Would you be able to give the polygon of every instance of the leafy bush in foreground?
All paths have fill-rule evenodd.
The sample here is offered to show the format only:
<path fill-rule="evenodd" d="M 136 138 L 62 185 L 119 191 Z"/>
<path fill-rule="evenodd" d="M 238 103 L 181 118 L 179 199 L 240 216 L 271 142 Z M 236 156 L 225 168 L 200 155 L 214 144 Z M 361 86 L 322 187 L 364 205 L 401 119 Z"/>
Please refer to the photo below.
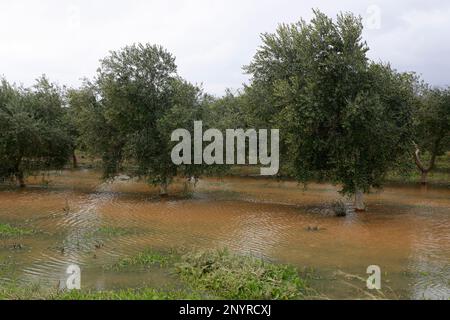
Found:
<path fill-rule="evenodd" d="M 232 254 L 225 250 L 210 251 L 191 253 L 184 255 L 181 262 L 176 265 L 177 271 L 183 279 L 196 289 L 201 290 L 206 290 L 221 298 L 228 299 L 290 299 L 301 298 L 304 294 L 306 289 L 306 285 L 300 278 L 297 271 L 294 267 L 283 265 L 277 265 L 258 259 L 251 257 L 245 257 Z"/>

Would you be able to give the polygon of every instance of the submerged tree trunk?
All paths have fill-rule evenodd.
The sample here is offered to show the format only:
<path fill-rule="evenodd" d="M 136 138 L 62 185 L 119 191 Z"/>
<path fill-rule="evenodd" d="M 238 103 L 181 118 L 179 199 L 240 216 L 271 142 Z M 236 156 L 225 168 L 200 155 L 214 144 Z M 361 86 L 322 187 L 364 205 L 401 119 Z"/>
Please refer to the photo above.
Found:
<path fill-rule="evenodd" d="M 184 191 L 185 193 L 191 191 L 191 190 L 196 188 L 198 183 L 199 179 L 197 176 L 193 176 L 188 178 L 187 178 L 184 183 Z"/>
<path fill-rule="evenodd" d="M 364 203 L 364 194 L 362 190 L 357 190 L 355 193 L 355 199 L 354 203 L 355 211 L 366 211 L 366 207 Z"/>
<path fill-rule="evenodd" d="M 76 151 L 73 151 L 72 156 L 73 168 L 76 169 L 78 168 L 78 163 L 77 158 L 75 152 Z"/>
<path fill-rule="evenodd" d="M 14 168 L 14 175 L 16 179 L 19 184 L 20 188 L 25 188 L 26 184 L 25 185 L 24 173 L 22 169 L 21 170 L 22 156 L 21 156 L 17 158 Z"/>
<path fill-rule="evenodd" d="M 20 187 L 21 188 L 25 188 L 26 186 L 25 182 L 24 177 L 23 171 L 19 170 L 18 170 L 15 175 Z"/>
<path fill-rule="evenodd" d="M 418 146 L 416 144 L 416 150 L 414 154 L 414 157 L 416 165 L 419 169 L 421 172 L 421 184 L 423 185 L 427 185 L 428 183 L 428 173 L 434 169 L 436 161 L 437 156 L 438 148 L 440 141 L 437 141 L 433 152 L 431 156 L 430 162 L 427 168 L 422 161 L 420 157 L 420 150 Z"/>
<path fill-rule="evenodd" d="M 421 184 L 423 185 L 427 185 L 428 183 L 428 171 L 424 170 L 426 171 L 422 171 L 421 176 Z"/>
<path fill-rule="evenodd" d="M 160 183 L 160 196 L 165 197 L 169 196 L 168 195 L 168 185 L 167 181 Z"/>

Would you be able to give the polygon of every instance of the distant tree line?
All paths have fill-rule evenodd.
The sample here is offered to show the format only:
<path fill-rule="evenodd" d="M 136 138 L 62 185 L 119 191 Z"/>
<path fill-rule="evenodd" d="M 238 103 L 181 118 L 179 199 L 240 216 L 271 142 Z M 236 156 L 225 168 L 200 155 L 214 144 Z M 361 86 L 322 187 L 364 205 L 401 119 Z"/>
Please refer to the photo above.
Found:
<path fill-rule="evenodd" d="M 427 183 L 427 175 L 435 166 L 436 158 L 450 150 L 450 88 L 429 88 L 416 74 L 396 72 L 389 64 L 371 62 L 367 56 L 368 48 L 362 37 L 363 26 L 360 18 L 350 14 L 341 14 L 334 20 L 316 10 L 311 21 L 279 26 L 275 33 L 262 34 L 262 44 L 252 61 L 244 69 L 251 77 L 251 82 L 235 94 L 228 90 L 223 97 L 211 96 L 178 75 L 174 57 L 162 47 L 148 44 L 135 44 L 111 53 L 101 61 L 96 77 L 76 89 L 60 88 L 42 76 L 32 88 L 19 87 L 2 80 L 0 88 L 0 179 L 15 179 L 21 186 L 25 186 L 24 176 L 36 171 L 60 169 L 72 160 L 76 166 L 75 148 L 102 158 L 104 177 L 109 178 L 121 172 L 145 178 L 151 183 L 161 186 L 161 193 L 167 193 L 167 187 L 176 176 L 192 177 L 223 172 L 228 167 L 211 167 L 200 165 L 175 166 L 171 161 L 170 154 L 175 143 L 170 141 L 171 132 L 178 128 L 193 130 L 193 122 L 201 119 L 206 127 L 222 129 L 243 128 L 279 128 L 281 136 L 281 174 L 305 183 L 313 179 L 330 181 L 341 186 L 343 194 L 354 195 L 356 209 L 364 210 L 363 194 L 382 186 L 387 173 L 404 168 L 415 162 L 422 174 L 422 182 Z M 422 154 L 427 154 L 427 163 L 423 159 Z"/>

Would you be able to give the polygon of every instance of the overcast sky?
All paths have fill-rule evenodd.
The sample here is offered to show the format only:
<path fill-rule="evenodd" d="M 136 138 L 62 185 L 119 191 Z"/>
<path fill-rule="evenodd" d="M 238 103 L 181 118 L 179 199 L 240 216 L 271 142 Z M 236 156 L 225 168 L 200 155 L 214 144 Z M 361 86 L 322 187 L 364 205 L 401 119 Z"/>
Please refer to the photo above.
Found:
<path fill-rule="evenodd" d="M 78 86 L 82 77 L 91 78 L 99 65 L 98 61 L 111 51 L 136 42 L 146 42 L 162 45 L 176 56 L 180 75 L 194 83 L 202 83 L 207 92 L 219 95 L 227 88 L 238 89 L 248 78 L 242 71 L 242 66 L 249 63 L 261 43 L 259 35 L 264 32 L 273 32 L 278 24 L 298 21 L 302 17 L 308 21 L 312 15 L 312 8 L 317 8 L 334 17 L 339 11 L 350 11 L 365 18 L 366 29 L 363 35 L 370 48 L 369 56 L 375 61 L 389 61 L 397 69 L 403 71 L 416 71 L 428 82 L 434 85 L 450 85 L 450 1 L 435 0 L 381 1 L 343 0 L 338 1 L 262 0 L 187 0 L 121 1 L 108 0 L 64 1 L 40 1 L 0 0 L 0 73 L 10 81 L 29 85 L 41 74 L 46 73 L 52 81 L 71 86 Z"/>

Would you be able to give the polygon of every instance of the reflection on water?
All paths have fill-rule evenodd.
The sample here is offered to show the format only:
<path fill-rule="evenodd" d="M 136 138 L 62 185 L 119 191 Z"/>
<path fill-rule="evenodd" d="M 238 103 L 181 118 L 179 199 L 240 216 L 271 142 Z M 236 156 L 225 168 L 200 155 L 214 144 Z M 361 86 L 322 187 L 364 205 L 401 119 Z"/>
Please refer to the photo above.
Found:
<path fill-rule="evenodd" d="M 391 187 L 368 197 L 369 212 L 360 214 L 353 213 L 345 218 L 336 218 L 317 209 L 339 197 L 335 187 L 327 185 L 311 185 L 305 190 L 293 182 L 277 182 L 270 180 L 235 178 L 202 180 L 189 198 L 179 196 L 160 200 L 155 190 L 140 182 L 118 181 L 114 183 L 101 183 L 98 175 L 90 171 L 62 172 L 54 178 L 49 188 L 39 187 L 37 182 L 25 190 L 0 189 L 0 222 L 38 229 L 39 234 L 21 239 L 22 250 L 12 250 L 15 239 L 0 240 L 0 259 L 13 259 L 18 271 L 2 280 L 7 281 L 15 278 L 19 281 L 32 283 L 39 282 L 53 286 L 60 285 L 69 264 L 76 263 L 82 268 L 82 285 L 96 288 L 135 287 L 145 282 L 157 286 L 167 285 L 166 278 L 156 272 L 151 275 L 104 273 L 101 266 L 115 262 L 119 257 L 132 255 L 146 248 L 165 249 L 182 247 L 208 248 L 227 247 L 237 252 L 251 254 L 275 261 L 292 264 L 301 268 L 314 268 L 321 277 L 313 282 L 325 296 L 333 298 L 359 298 L 365 287 L 365 282 L 351 283 L 339 274 L 349 274 L 364 278 L 367 265 L 378 265 L 382 268 L 384 291 L 387 298 L 425 298 L 450 299 L 450 189 L 423 189 L 412 187 Z M 131 231 L 113 236 L 97 233 L 104 226 Z M 172 192 L 179 195 L 183 187 L 175 187 Z"/>

